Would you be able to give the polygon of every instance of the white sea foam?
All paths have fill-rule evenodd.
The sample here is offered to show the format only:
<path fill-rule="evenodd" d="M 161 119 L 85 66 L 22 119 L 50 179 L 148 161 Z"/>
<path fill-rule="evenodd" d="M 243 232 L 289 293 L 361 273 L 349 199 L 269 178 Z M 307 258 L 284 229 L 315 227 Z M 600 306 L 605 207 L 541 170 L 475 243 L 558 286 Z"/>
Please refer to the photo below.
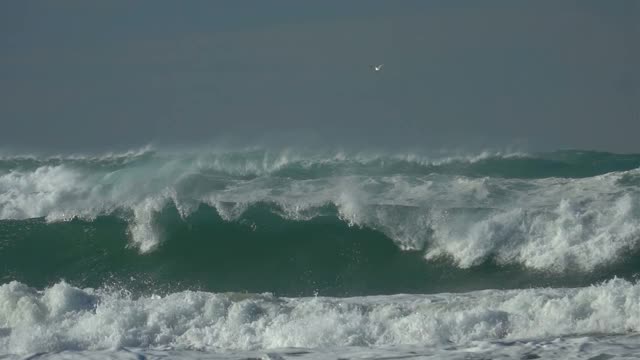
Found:
<path fill-rule="evenodd" d="M 637 358 L 636 354 L 640 352 L 640 338 L 636 335 L 620 335 L 616 336 L 588 336 L 536 341 L 536 340 L 505 342 L 500 341 L 494 342 L 477 341 L 467 346 L 428 347 L 420 346 L 362 347 L 298 348 L 288 348 L 250 351 L 203 351 L 189 350 L 133 348 L 87 351 L 66 351 L 34 354 L 39 359 L 63 360 L 86 359 L 121 359 L 131 360 L 148 359 L 153 360 L 168 359 L 191 360 L 246 360 L 250 359 L 273 360 L 293 359 L 308 360 L 347 359 L 361 360 L 382 359 L 433 359 L 456 360 L 515 359 L 551 359 L 566 360 L 589 359 L 596 360 Z M 9 355 L 3 359 L 15 360 L 34 358 L 30 355 Z"/>
<path fill-rule="evenodd" d="M 142 161 L 109 167 L 64 162 L 29 168 L 15 168 L 0 174 L 0 219 L 22 219 L 43 217 L 52 222 L 80 218 L 89 220 L 121 209 L 129 221 L 130 243 L 144 253 L 157 248 L 162 243 L 162 224 L 157 223 L 157 215 L 166 205 L 174 205 L 182 217 L 189 217 L 202 203 L 214 207 L 225 221 L 236 221 L 255 203 L 273 204 L 274 212 L 287 219 L 303 221 L 322 214 L 321 208 L 332 205 L 337 208 L 339 217 L 349 225 L 373 228 L 386 234 L 401 248 L 424 251 L 426 260 L 445 256 L 461 267 L 475 266 L 490 258 L 502 263 L 518 263 L 531 268 L 552 271 L 564 271 L 571 268 L 588 271 L 616 260 L 624 251 L 636 249 L 640 242 L 640 188 L 636 185 L 640 170 L 617 172 L 581 179 L 552 178 L 542 179 L 513 179 L 430 174 L 408 174 L 328 173 L 310 178 L 278 176 L 275 172 L 292 164 L 309 167 L 322 163 L 341 163 L 344 168 L 383 160 L 377 155 L 347 155 L 343 153 L 311 157 L 290 151 L 245 153 L 157 154 Z M 120 156 L 141 157 L 145 152 Z M 473 156 L 464 161 L 478 161 Z"/>
<path fill-rule="evenodd" d="M 218 294 L 188 291 L 161 296 L 133 298 L 125 292 L 75 288 L 63 282 L 39 292 L 16 281 L 0 286 L 0 354 L 26 354 L 67 350 L 80 351 L 99 351 L 122 348 L 213 351 L 220 353 L 290 348 L 304 348 L 328 352 L 347 348 L 401 350 L 408 347 L 428 352 L 451 350 L 487 352 L 508 352 L 509 342 L 520 342 L 515 352 L 532 350 L 539 344 L 552 344 L 554 339 L 570 344 L 575 337 L 634 334 L 640 331 L 640 285 L 617 279 L 599 285 L 584 288 L 566 289 L 488 290 L 459 294 L 377 296 L 350 298 L 280 298 L 267 294 Z"/>

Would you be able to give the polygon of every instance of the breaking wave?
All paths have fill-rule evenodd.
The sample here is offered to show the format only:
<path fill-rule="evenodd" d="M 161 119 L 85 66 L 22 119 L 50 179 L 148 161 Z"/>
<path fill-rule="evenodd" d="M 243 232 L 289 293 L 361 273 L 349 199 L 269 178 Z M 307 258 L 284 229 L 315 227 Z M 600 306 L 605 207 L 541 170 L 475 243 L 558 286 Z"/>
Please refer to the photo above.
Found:
<path fill-rule="evenodd" d="M 489 290 L 459 294 L 375 296 L 348 298 L 313 297 L 309 298 L 281 298 L 268 294 L 184 292 L 133 298 L 127 292 L 112 290 L 77 289 L 62 281 L 39 292 L 17 281 L 0 286 L 0 352 L 18 354 L 75 350 L 92 350 L 126 348 L 154 348 L 220 351 L 286 348 L 332 348 L 348 346 L 386 347 L 397 345 L 414 345 L 440 347 L 468 345 L 476 341 L 538 339 L 599 334 L 621 334 L 640 331 L 640 286 L 623 280 L 615 279 L 599 285 L 582 288 L 536 289 L 503 291 Z"/>
<path fill-rule="evenodd" d="M 491 259 L 500 264 L 519 264 L 532 269 L 560 272 L 572 269 L 587 271 L 616 260 L 620 255 L 637 247 L 640 231 L 638 200 L 640 180 L 640 156 L 584 152 L 561 152 L 538 155 L 489 155 L 428 160 L 414 155 L 372 155 L 335 153 L 331 155 L 304 156 L 293 152 L 256 151 L 241 152 L 160 154 L 150 151 L 100 157 L 6 158 L 0 161 L 0 217 L 4 221 L 44 218 L 49 224 L 77 219 L 92 221 L 100 216 L 117 215 L 125 219 L 130 243 L 142 253 L 152 252 L 163 244 L 163 224 L 158 215 L 168 206 L 175 207 L 182 219 L 187 219 L 203 206 L 213 207 L 224 221 L 240 221 L 248 209 L 264 204 L 282 219 L 304 222 L 320 216 L 333 216 L 352 226 L 375 230 L 390 238 L 400 249 L 421 251 L 426 260 L 448 257 L 460 268 L 470 268 Z"/>

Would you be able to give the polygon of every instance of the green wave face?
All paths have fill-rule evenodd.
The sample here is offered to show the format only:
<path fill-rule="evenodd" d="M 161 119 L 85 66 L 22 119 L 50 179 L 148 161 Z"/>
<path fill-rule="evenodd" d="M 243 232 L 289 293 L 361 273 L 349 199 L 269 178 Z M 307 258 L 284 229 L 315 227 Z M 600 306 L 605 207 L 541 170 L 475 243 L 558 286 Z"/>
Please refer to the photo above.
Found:
<path fill-rule="evenodd" d="M 591 273 L 572 272 L 554 273 L 529 270 L 520 265 L 498 264 L 491 258 L 471 268 L 459 268 L 447 258 L 426 261 L 422 251 L 403 251 L 389 238 L 376 230 L 349 226 L 334 216 L 320 216 L 308 221 L 283 220 L 263 205 L 250 209 L 237 221 L 230 222 L 222 220 L 214 209 L 205 206 L 186 219 L 181 219 L 174 208 L 165 209 L 159 216 L 164 241 L 158 249 L 145 255 L 129 245 L 126 221 L 116 216 L 104 216 L 89 222 L 80 220 L 48 224 L 43 220 L 3 221 L 0 239 L 0 259 L 3 283 L 16 280 L 38 287 L 48 286 L 62 279 L 82 287 L 116 286 L 140 293 L 177 291 L 198 289 L 216 292 L 271 292 L 284 296 L 309 296 L 316 294 L 331 296 L 352 296 L 377 294 L 454 292 L 490 288 L 517 288 L 539 286 L 582 286 L 614 276 L 632 278 L 640 268 L 636 254 Z"/>
<path fill-rule="evenodd" d="M 0 282 L 16 280 L 39 288 L 64 280 L 81 287 L 115 286 L 142 293 L 199 289 L 217 292 L 271 292 L 285 296 L 320 295 L 347 296 L 378 294 L 452 292 L 492 288 L 518 288 L 536 286 L 582 286 L 616 276 L 632 279 L 640 269 L 638 261 L 640 198 L 640 156 L 573 151 L 538 154 L 484 154 L 469 157 L 453 156 L 432 159 L 411 154 L 307 154 L 258 150 L 241 152 L 143 153 L 89 157 L 7 157 L 0 159 Z"/>

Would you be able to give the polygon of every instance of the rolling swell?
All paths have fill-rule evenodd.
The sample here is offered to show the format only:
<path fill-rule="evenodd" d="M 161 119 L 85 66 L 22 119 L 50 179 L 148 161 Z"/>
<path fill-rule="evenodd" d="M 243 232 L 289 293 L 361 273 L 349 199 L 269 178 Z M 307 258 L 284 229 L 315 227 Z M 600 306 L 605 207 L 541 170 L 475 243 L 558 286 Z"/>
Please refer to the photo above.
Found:
<path fill-rule="evenodd" d="M 164 209 L 157 220 L 162 226 L 163 245 L 156 250 L 143 256 L 128 244 L 127 221 L 118 216 L 101 216 L 92 221 L 75 220 L 58 223 L 47 223 L 44 219 L 4 222 L 0 259 L 7 275 L 1 281 L 18 280 L 39 287 L 54 283 L 61 278 L 83 286 L 96 287 L 111 284 L 143 292 L 164 289 L 168 292 L 198 288 L 210 291 L 228 291 L 271 292 L 292 296 L 320 294 L 331 295 L 353 295 L 432 291 L 482 287 L 477 281 L 490 281 L 491 276 L 498 278 L 500 269 L 490 265 L 472 271 L 458 270 L 445 262 L 426 263 L 419 251 L 400 251 L 389 238 L 374 230 L 349 226 L 336 216 L 334 209 L 324 209 L 328 214 L 304 222 L 284 219 L 274 214 L 268 205 L 257 205 L 248 210 L 239 218 L 232 222 L 223 220 L 214 208 L 206 206 L 182 220 L 174 207 Z"/>
<path fill-rule="evenodd" d="M 163 243 L 157 250 L 141 256 L 137 250 L 129 245 L 128 224 L 124 215 L 101 216 L 91 221 L 77 220 L 49 224 L 43 219 L 1 222 L 0 245 L 0 263 L 3 267 L 1 283 L 17 280 L 38 287 L 45 287 L 63 279 L 83 287 L 121 286 L 136 293 L 164 293 L 197 289 L 216 292 L 271 292 L 284 296 L 309 296 L 315 294 L 330 296 L 354 296 L 376 294 L 454 292 L 491 288 L 502 289 L 547 286 L 583 286 L 616 276 L 634 280 L 640 265 L 637 259 L 640 252 L 634 252 L 626 258 L 588 273 L 566 271 L 562 273 L 534 271 L 517 264 L 500 264 L 490 257 L 478 265 L 470 268 L 459 268 L 448 257 L 425 261 L 423 251 L 403 251 L 388 237 L 376 230 L 350 226 L 337 217 L 337 210 L 330 207 L 323 209 L 325 214 L 306 221 L 287 220 L 275 214 L 274 209 L 265 203 L 250 207 L 235 221 L 224 221 L 213 207 L 203 206 L 184 220 L 173 206 L 167 207 L 158 215 Z"/>
<path fill-rule="evenodd" d="M 353 295 L 456 291 L 537 286 L 581 286 L 617 275 L 632 279 L 640 268 L 636 260 L 640 238 L 640 174 L 638 168 L 640 156 L 574 151 L 540 154 L 490 155 L 430 159 L 414 155 L 312 154 L 256 150 L 239 152 L 162 153 L 150 151 L 92 157 L 5 157 L 0 160 L 0 281 L 18 280 L 38 288 L 65 279 L 81 286 L 121 285 L 136 291 L 201 289 L 209 291 L 270 291 L 284 295 Z"/>

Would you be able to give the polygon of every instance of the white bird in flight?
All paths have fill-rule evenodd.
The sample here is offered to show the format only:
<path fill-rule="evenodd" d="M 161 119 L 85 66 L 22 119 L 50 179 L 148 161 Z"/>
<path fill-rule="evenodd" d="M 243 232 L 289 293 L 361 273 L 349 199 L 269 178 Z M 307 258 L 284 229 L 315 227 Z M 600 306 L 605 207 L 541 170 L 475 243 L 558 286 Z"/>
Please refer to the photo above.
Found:
<path fill-rule="evenodd" d="M 382 69 L 384 65 L 385 64 L 382 64 L 378 65 L 370 65 L 371 68 L 376 72 L 380 72 Z"/>

